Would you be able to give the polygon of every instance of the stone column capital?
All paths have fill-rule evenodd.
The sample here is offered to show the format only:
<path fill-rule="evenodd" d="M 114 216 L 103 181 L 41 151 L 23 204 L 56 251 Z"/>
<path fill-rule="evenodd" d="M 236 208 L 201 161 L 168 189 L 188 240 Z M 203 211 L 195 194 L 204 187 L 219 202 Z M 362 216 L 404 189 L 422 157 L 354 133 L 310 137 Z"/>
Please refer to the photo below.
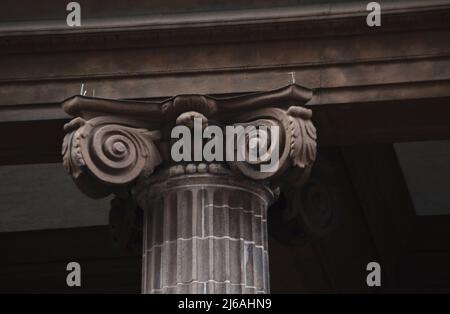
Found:
<path fill-rule="evenodd" d="M 302 185 L 306 180 L 316 157 L 316 130 L 311 121 L 312 111 L 303 107 L 312 97 L 312 91 L 297 85 L 290 85 L 274 91 L 247 94 L 233 97 L 216 98 L 206 95 L 181 95 L 169 98 L 161 102 L 127 101 L 75 96 L 63 102 L 64 111 L 76 117 L 64 126 L 66 133 L 63 145 L 63 164 L 82 191 L 91 197 L 102 197 L 129 187 L 136 179 L 150 176 L 157 167 L 167 169 L 173 165 L 170 154 L 170 130 L 177 124 L 188 124 L 190 119 L 201 116 L 207 121 L 220 126 L 241 126 L 245 127 L 278 126 L 280 131 L 276 136 L 266 135 L 279 146 L 279 163 L 269 171 L 261 172 L 260 168 L 263 162 L 227 161 L 224 166 L 252 180 L 263 181 L 274 186 L 291 185 Z"/>
<path fill-rule="evenodd" d="M 115 239 L 123 245 L 136 240 L 139 225 L 143 225 L 143 293 L 269 293 L 267 222 L 267 210 L 283 190 L 292 201 L 288 203 L 290 216 L 303 201 L 298 192 L 308 179 L 317 154 L 316 141 L 316 130 L 311 120 L 312 111 L 304 106 L 312 97 L 312 91 L 297 85 L 289 85 L 277 90 L 222 98 L 205 95 L 179 95 L 159 102 L 114 100 L 76 96 L 63 102 L 64 111 L 76 117 L 64 126 L 66 133 L 63 145 L 63 164 L 81 190 L 90 197 L 99 198 L 115 193 L 110 216 Z M 182 147 L 182 158 L 174 157 L 174 148 Z M 174 141 L 173 130 L 187 135 Z M 211 153 L 208 158 L 204 152 L 208 146 Z"/>

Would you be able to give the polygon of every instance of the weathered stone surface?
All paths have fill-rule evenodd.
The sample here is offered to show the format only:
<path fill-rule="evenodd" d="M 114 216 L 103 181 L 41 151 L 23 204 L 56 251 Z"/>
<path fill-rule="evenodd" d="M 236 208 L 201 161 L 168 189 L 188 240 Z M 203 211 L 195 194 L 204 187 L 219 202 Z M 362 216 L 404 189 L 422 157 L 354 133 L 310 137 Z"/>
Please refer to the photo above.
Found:
<path fill-rule="evenodd" d="M 198 174 L 193 176 L 183 175 L 171 178 L 154 186 L 149 186 L 148 203 L 153 205 L 145 211 L 144 228 L 143 293 L 269 293 L 269 275 L 267 233 L 267 208 L 273 197 L 272 191 L 262 185 L 214 174 Z M 164 192 L 152 194 L 151 189 Z"/>

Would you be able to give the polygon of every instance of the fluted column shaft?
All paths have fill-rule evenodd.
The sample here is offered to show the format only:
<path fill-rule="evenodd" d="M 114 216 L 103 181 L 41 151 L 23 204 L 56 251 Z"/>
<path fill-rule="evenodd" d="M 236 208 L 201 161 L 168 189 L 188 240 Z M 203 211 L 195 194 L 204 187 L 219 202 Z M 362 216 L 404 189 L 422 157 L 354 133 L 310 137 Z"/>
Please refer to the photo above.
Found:
<path fill-rule="evenodd" d="M 269 275 L 267 233 L 267 208 L 272 199 L 272 192 L 263 185 L 229 176 L 206 173 L 176 176 L 169 178 L 164 183 L 158 183 L 162 189 L 157 186 L 149 186 L 149 190 L 162 191 L 162 193 L 149 193 L 149 206 L 145 209 L 144 228 L 143 270 L 142 289 L 144 293 L 269 293 Z"/>

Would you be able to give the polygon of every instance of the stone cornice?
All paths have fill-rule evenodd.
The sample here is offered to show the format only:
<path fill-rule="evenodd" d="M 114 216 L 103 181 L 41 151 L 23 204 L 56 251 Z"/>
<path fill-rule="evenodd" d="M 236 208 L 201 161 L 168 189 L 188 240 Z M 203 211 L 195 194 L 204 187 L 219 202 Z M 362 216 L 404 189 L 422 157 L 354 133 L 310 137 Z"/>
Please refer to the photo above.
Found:
<path fill-rule="evenodd" d="M 104 32 L 146 30 L 157 29 L 175 29 L 198 28 L 221 26 L 261 24 L 270 23 L 299 22 L 319 19 L 323 22 L 327 20 L 367 16 L 366 1 L 354 2 L 332 3 L 263 8 L 203 11 L 199 12 L 188 12 L 183 13 L 133 16 L 129 17 L 123 16 L 112 17 L 106 18 L 95 18 L 89 17 L 84 20 L 83 27 L 77 28 L 67 28 L 63 13 L 61 21 L 37 19 L 32 22 L 7 22 L 0 23 L 0 36 L 22 35 L 33 34 L 39 35 L 50 34 L 63 34 Z M 411 0 L 382 3 L 383 15 L 423 13 L 433 11 L 450 10 L 450 0 Z"/>
<path fill-rule="evenodd" d="M 60 21 L 52 20 L 40 20 L 24 22 L 12 22 L 0 23 L 0 45 L 3 53 L 18 52 L 27 47 L 36 51 L 88 49 L 120 48 L 118 47 L 172 45 L 198 42 L 233 41 L 248 40 L 249 36 L 255 40 L 260 39 L 327 36 L 335 34 L 347 34 L 367 32 L 394 31 L 401 29 L 420 29 L 431 27 L 449 27 L 450 0 L 433 0 L 429 1 L 400 1 L 383 3 L 383 30 L 364 27 L 367 1 L 357 2 L 279 7 L 229 10 L 219 10 L 170 14 L 146 15 L 130 17 L 92 18 L 86 17 L 81 28 L 70 28 L 66 26 L 64 11 Z"/>

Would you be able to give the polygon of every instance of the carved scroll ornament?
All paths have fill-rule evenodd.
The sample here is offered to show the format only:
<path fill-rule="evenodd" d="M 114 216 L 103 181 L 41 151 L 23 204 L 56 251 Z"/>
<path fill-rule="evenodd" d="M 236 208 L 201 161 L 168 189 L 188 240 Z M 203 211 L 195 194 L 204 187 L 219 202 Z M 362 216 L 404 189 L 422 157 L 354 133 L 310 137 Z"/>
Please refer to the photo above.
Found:
<path fill-rule="evenodd" d="M 312 98 L 312 91 L 297 85 L 290 85 L 278 90 L 260 93 L 253 93 L 234 97 L 216 98 L 205 95 L 181 95 L 159 102 L 122 101 L 74 96 L 63 103 L 65 111 L 78 117 L 65 125 L 66 134 L 63 145 L 63 164 L 81 190 L 90 197 L 103 197 L 111 193 L 121 196 L 129 194 L 134 182 L 144 181 L 157 176 L 167 177 L 173 174 L 176 169 L 209 169 L 208 163 L 190 165 L 174 163 L 170 158 L 170 128 L 177 124 L 189 125 L 192 118 L 201 117 L 206 126 L 210 122 L 219 126 L 234 125 L 261 127 L 277 126 L 279 131 L 275 135 L 269 127 L 263 134 L 263 139 L 279 148 L 279 161 L 270 172 L 261 172 L 259 167 L 268 162 L 263 158 L 256 161 L 232 161 L 219 163 L 220 167 L 227 170 L 210 175 L 226 175 L 241 176 L 265 184 L 275 191 L 285 191 L 291 200 L 286 206 L 300 219 L 306 208 L 312 208 L 304 205 L 308 198 L 304 192 L 296 194 L 307 181 L 315 160 L 317 152 L 316 142 L 317 138 L 316 130 L 311 120 L 312 111 L 303 106 Z M 245 134 L 244 142 L 252 141 L 251 134 Z M 297 197 L 303 194 L 301 203 Z"/>
<path fill-rule="evenodd" d="M 133 127 L 135 123 L 122 119 L 108 116 L 104 117 L 97 117 L 87 121 L 79 117 L 66 124 L 64 128 L 67 133 L 64 139 L 62 152 L 63 156 L 63 164 L 65 168 L 72 176 L 74 180 L 82 191 L 89 196 L 97 198 L 106 196 L 118 188 L 126 186 L 141 175 L 149 176 L 162 161 L 160 154 L 154 143 L 160 136 L 158 131 L 150 131 L 146 129 Z"/>
<path fill-rule="evenodd" d="M 253 111 L 241 117 L 236 117 L 236 121 L 242 121 L 234 125 L 240 125 L 247 126 L 251 125 L 256 127 L 267 126 L 264 130 L 268 133 L 266 136 L 270 141 L 268 147 L 278 147 L 278 164 L 272 171 L 264 172 L 260 172 L 260 167 L 263 161 L 254 163 L 246 162 L 231 162 L 231 164 L 241 171 L 247 177 L 254 180 L 272 180 L 281 181 L 287 184 L 302 185 L 307 178 L 316 157 L 316 141 L 317 137 L 315 128 L 311 121 L 312 111 L 308 109 L 298 106 L 291 106 L 286 110 L 278 108 L 269 108 Z M 270 126 L 279 126 L 277 134 L 270 134 Z M 284 176 L 281 180 L 275 180 L 280 178 Z"/>

